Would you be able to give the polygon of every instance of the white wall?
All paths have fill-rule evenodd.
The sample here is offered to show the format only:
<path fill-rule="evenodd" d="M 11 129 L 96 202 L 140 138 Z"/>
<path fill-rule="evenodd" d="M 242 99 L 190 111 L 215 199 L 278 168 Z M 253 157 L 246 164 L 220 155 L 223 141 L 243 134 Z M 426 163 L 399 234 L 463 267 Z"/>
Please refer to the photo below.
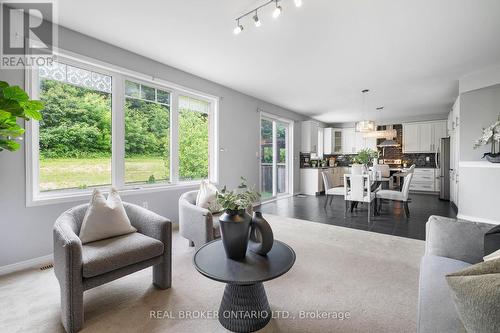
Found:
<path fill-rule="evenodd" d="M 265 102 L 204 79 L 165 65 L 67 29 L 60 28 L 59 47 L 82 55 L 166 80 L 213 95 L 221 97 L 219 112 L 219 145 L 226 150 L 219 155 L 219 182 L 233 188 L 238 185 L 240 176 L 246 177 L 250 184 L 259 184 L 259 162 L 256 154 L 259 150 L 259 117 L 258 108 L 277 115 L 297 121 L 294 127 L 295 166 L 294 171 L 294 190 L 298 193 L 299 181 L 298 154 L 300 147 L 301 128 L 299 122 L 308 118 Z M 25 155 L 24 147 L 16 153 L 0 152 L 0 267 L 6 265 L 46 255 L 52 253 L 52 226 L 56 218 L 65 210 L 81 202 L 58 204 L 26 208 L 25 203 Z M 128 194 L 123 200 L 139 204 L 148 200 L 150 209 L 175 221 L 178 217 L 178 198 L 187 189 L 178 189 L 146 194 Z M 24 88 L 24 72 L 19 70 L 0 70 L 0 79 Z"/>
<path fill-rule="evenodd" d="M 497 210 L 500 202 L 500 165 L 481 160 L 483 153 L 490 151 L 490 145 L 473 150 L 473 142 L 482 135 L 482 127 L 487 127 L 495 121 L 500 113 L 500 84 L 484 87 L 480 87 L 491 82 L 491 77 L 486 74 L 486 80 L 480 80 L 480 76 L 474 75 L 460 81 L 460 87 L 464 90 L 460 95 L 459 126 L 459 184 L 458 217 L 469 220 L 496 223 L 500 223 L 500 215 Z M 475 90 L 467 90 L 466 87 L 470 88 L 474 86 Z"/>
<path fill-rule="evenodd" d="M 487 162 L 460 162 L 459 200 L 458 207 L 459 208 L 458 217 L 463 219 L 498 224 L 500 223 L 500 216 L 498 208 L 500 200 L 500 165 Z"/>

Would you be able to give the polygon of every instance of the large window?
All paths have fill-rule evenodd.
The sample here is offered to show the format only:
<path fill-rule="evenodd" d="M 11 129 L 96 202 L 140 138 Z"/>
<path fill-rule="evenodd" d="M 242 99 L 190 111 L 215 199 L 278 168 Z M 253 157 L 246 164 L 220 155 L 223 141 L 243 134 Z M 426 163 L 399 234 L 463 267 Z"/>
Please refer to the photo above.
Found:
<path fill-rule="evenodd" d="M 125 86 L 125 183 L 156 183 L 169 182 L 170 176 L 170 93 L 165 91 L 127 80 Z"/>
<path fill-rule="evenodd" d="M 210 105 L 206 101 L 184 96 L 179 97 L 179 176 L 181 180 L 190 180 L 203 179 L 208 177 L 209 169 L 209 113 Z"/>
<path fill-rule="evenodd" d="M 111 184 L 111 92 L 112 88 L 110 76 L 68 65 L 56 63 L 54 66 L 41 68 L 39 74 L 39 97 L 45 104 L 45 108 L 42 113 L 43 117 L 39 125 L 39 156 L 40 160 L 39 187 L 40 192 L 55 190 L 84 188 Z"/>
<path fill-rule="evenodd" d="M 56 200 L 69 193 L 72 197 L 85 194 L 92 188 L 114 186 L 120 189 L 136 189 L 172 185 L 209 178 L 217 182 L 215 171 L 215 125 L 216 99 L 158 81 L 150 82 L 100 65 L 94 66 L 71 59 L 60 58 L 54 65 L 33 70 L 28 87 L 33 98 L 42 100 L 45 105 L 40 122 L 27 122 L 29 131 L 27 178 L 28 190 L 28 204 L 47 199 Z"/>

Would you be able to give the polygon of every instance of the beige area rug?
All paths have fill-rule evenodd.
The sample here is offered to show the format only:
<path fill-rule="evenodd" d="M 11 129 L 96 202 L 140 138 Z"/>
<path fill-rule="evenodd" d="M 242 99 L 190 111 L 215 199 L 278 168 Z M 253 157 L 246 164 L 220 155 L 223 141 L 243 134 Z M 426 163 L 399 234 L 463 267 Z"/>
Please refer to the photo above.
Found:
<path fill-rule="evenodd" d="M 270 304 L 276 315 L 290 316 L 289 319 L 273 319 L 261 332 L 415 332 L 416 328 L 419 260 L 424 250 L 424 243 L 420 241 L 270 215 L 266 215 L 274 230 L 275 238 L 284 241 L 294 248 L 297 255 L 295 266 L 286 274 L 275 280 L 266 282 L 265 286 Z M 226 332 L 216 319 L 178 319 L 180 315 L 195 311 L 217 311 L 223 292 L 224 284 L 212 281 L 199 274 L 192 265 L 193 248 L 189 248 L 187 242 L 175 231 L 173 237 L 173 284 L 171 289 L 163 291 L 153 288 L 150 268 L 86 292 L 84 297 L 85 319 L 84 332 Z M 0 277 L 0 332 L 64 332 L 59 319 L 59 288 L 52 269 L 45 271 L 31 270 Z M 349 319 L 299 319 L 302 310 L 314 316 L 316 310 L 330 313 L 330 317 L 349 315 Z M 163 311 L 164 316 L 174 316 L 178 318 L 149 319 L 152 310 Z"/>

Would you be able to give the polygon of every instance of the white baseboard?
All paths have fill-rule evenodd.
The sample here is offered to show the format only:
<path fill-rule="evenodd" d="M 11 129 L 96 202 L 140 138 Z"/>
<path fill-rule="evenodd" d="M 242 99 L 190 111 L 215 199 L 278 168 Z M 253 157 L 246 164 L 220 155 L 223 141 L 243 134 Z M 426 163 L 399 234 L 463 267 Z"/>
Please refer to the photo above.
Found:
<path fill-rule="evenodd" d="M 498 221 L 483 218 L 461 214 L 457 214 L 457 218 L 460 219 L 476 222 L 479 222 L 492 224 L 496 225 L 500 224 L 500 221 L 496 220 Z"/>
<path fill-rule="evenodd" d="M 0 276 L 27 269 L 32 268 L 38 268 L 42 266 L 53 262 L 53 253 L 45 256 L 35 258 L 20 262 L 8 265 L 2 266 L 0 268 Z"/>

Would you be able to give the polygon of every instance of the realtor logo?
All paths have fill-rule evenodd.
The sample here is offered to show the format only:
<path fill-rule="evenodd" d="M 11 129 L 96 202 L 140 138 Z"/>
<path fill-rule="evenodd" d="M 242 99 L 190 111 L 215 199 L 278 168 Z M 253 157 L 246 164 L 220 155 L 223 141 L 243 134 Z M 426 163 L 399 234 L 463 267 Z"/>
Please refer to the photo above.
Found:
<path fill-rule="evenodd" d="M 33 66 L 38 66 L 51 65 L 54 59 L 52 52 L 57 40 L 54 10 L 54 6 L 52 1 L 35 2 L 23 2 L 12 0 L 5 0 L 0 2 L 1 32 L 1 54 L 0 67 L 15 69 Z"/>

